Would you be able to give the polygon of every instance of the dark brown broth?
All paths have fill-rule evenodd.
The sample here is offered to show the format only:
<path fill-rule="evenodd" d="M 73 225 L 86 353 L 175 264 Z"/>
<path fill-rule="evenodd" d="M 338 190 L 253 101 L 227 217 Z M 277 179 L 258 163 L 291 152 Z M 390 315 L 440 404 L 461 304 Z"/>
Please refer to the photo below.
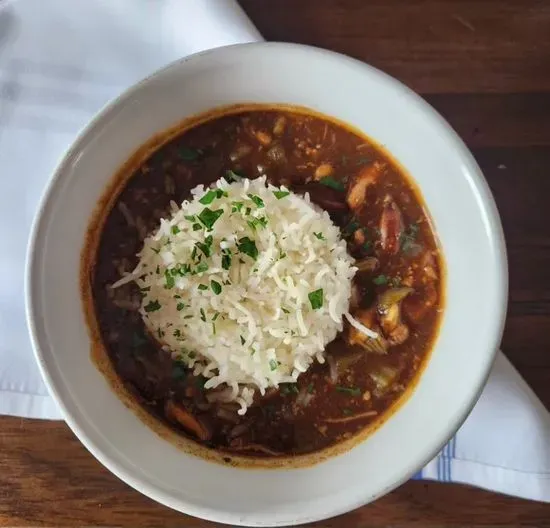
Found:
<path fill-rule="evenodd" d="M 118 375 L 144 408 L 182 434 L 198 440 L 165 416 L 166 401 L 175 402 L 198 418 L 210 434 L 204 445 L 228 452 L 256 456 L 296 455 L 318 451 L 355 435 L 380 418 L 413 382 L 428 355 L 437 332 L 442 296 L 442 261 L 430 223 L 417 192 L 397 165 L 381 150 L 347 128 L 316 116 L 277 110 L 254 110 L 218 117 L 185 131 L 158 149 L 132 173 L 107 215 L 102 229 L 91 280 L 95 311 L 104 347 Z M 341 374 L 336 384 L 330 382 L 328 365 L 314 364 L 299 380 L 295 387 L 289 385 L 257 402 L 244 416 L 229 420 L 216 416 L 216 406 L 207 407 L 199 380 L 181 369 L 147 334 L 136 307 L 140 302 L 140 292 L 133 283 L 113 291 L 108 286 L 135 267 L 144 236 L 156 228 L 161 217 L 169 216 L 170 200 L 180 203 L 189 196 L 190 189 L 200 183 L 210 184 L 231 169 L 252 179 L 265 172 L 272 183 L 287 185 L 297 192 L 309 191 L 312 199 L 327 210 L 349 240 L 349 250 L 357 258 L 376 257 L 379 265 L 375 272 L 359 274 L 357 280 L 361 293 L 361 306 L 369 307 L 381 292 L 402 282 L 410 282 L 416 292 L 403 301 L 403 318 L 411 333 L 403 344 L 391 347 L 386 355 L 362 353 L 361 358 Z M 380 219 L 388 195 L 401 211 L 404 231 L 399 252 L 394 255 L 383 251 L 380 240 Z M 368 190 L 364 206 L 354 216 L 345 204 L 346 193 L 361 171 L 375 163 L 384 164 L 383 174 Z M 349 347 L 343 334 L 327 347 L 327 354 L 337 359 L 358 352 L 358 347 Z M 331 181 L 314 182 L 315 169 L 327 162 L 332 168 Z M 407 316 L 435 292 L 435 301 L 415 322 Z M 383 391 L 376 382 L 376 374 L 388 368 L 397 374 Z M 436 271 L 436 279 L 426 278 L 424 256 L 431 255 L 431 267 Z M 333 422 L 372 410 L 373 415 L 344 423 Z M 354 243 L 353 226 L 363 230 L 365 242 Z M 274 129 L 282 117 L 286 120 L 284 132 L 276 136 Z M 268 133 L 272 141 L 266 146 L 258 139 L 257 132 Z M 274 161 L 273 146 L 284 151 L 285 158 Z M 305 408 L 297 403 L 298 394 L 311 400 Z M 244 432 L 234 437 L 235 427 Z M 240 159 L 234 159 L 248 150 Z"/>

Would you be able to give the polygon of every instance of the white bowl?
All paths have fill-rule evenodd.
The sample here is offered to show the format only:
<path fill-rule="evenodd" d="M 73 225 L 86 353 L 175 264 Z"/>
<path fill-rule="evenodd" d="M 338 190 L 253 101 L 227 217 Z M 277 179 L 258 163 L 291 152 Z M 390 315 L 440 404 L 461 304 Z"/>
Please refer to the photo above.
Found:
<path fill-rule="evenodd" d="M 163 504 L 194 516 L 226 523 L 257 526 L 298 524 L 338 515 L 378 498 L 400 484 L 430 460 L 461 425 L 481 392 L 498 346 L 506 312 L 507 272 L 503 234 L 493 199 L 477 164 L 450 126 L 423 100 L 394 79 L 365 64 L 331 52 L 291 44 L 261 43 L 220 48 L 180 60 L 136 85 L 104 109 L 79 136 L 59 166 L 42 201 L 30 242 L 26 289 L 28 322 L 41 372 L 72 430 L 97 459 L 125 482 Z M 439 236 L 448 271 L 446 308 L 435 349 L 415 392 L 381 428 L 350 451 L 309 468 L 279 470 L 230 468 L 188 455 L 159 437 L 122 404 L 89 359 L 90 344 L 81 305 L 78 282 L 79 260 L 87 225 L 99 197 L 118 167 L 146 140 L 186 117 L 220 106 L 243 102 L 286 103 L 306 106 L 349 123 L 384 145 L 415 179 L 423 194 Z"/>

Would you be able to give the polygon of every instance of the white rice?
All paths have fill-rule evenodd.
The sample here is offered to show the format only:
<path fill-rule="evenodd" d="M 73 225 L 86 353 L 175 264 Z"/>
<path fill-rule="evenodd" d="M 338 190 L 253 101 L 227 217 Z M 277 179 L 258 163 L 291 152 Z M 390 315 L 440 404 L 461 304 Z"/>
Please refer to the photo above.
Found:
<path fill-rule="evenodd" d="M 149 331 L 179 359 L 189 365 L 196 375 L 207 377 L 206 390 L 225 385 L 229 388 L 223 394 L 224 399 L 240 403 L 240 415 L 245 413 L 257 390 L 263 394 L 268 388 L 295 381 L 315 361 L 324 362 L 324 348 L 343 329 L 343 316 L 348 317 L 351 282 L 356 269 L 337 228 L 326 213 L 310 202 L 308 194 L 303 197 L 291 193 L 279 198 L 274 194 L 288 190 L 271 186 L 264 178 L 244 180 L 229 184 L 222 178 L 213 187 L 219 194 L 209 205 L 199 202 L 210 191 L 201 185 L 192 190 L 192 200 L 183 202 L 180 209 L 173 203 L 173 217 L 161 220 L 159 230 L 145 239 L 138 266 L 133 272 L 116 283 L 113 287 L 134 280 L 144 293 L 140 312 Z M 206 209 L 222 212 L 209 231 L 199 219 L 199 215 Z M 253 258 L 242 244 L 245 237 L 253 241 L 257 249 L 257 258 Z M 210 255 L 206 256 L 195 244 L 206 244 L 211 236 Z M 323 304 L 319 308 L 309 295 L 316 291 Z"/>

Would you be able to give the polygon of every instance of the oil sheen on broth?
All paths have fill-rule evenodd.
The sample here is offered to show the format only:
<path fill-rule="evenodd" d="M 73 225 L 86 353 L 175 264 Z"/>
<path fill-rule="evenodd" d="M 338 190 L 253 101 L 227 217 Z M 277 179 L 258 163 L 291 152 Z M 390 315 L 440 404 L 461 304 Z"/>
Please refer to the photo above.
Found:
<path fill-rule="evenodd" d="M 386 417 L 416 381 L 432 347 L 437 334 L 443 300 L 443 260 L 427 213 L 417 190 L 397 164 L 380 148 L 348 127 L 327 118 L 295 109 L 254 107 L 217 115 L 167 138 L 163 144 L 139 162 L 123 170 L 121 191 L 104 210 L 97 244 L 85 258 L 95 319 L 103 348 L 117 376 L 139 406 L 179 434 L 229 457 L 277 458 L 311 454 L 352 439 Z M 327 211 L 335 224 L 339 226 L 359 269 L 354 279 L 350 311 L 357 320 L 380 333 L 380 339 L 368 339 L 349 325 L 326 349 L 326 364 L 315 363 L 293 384 L 286 384 L 257 398 L 244 416 L 237 415 L 235 403 L 208 403 L 203 379 L 196 377 L 159 345 L 146 331 L 140 314 L 141 292 L 134 282 L 113 290 L 109 287 L 136 266 L 144 238 L 158 228 L 159 219 L 170 216 L 170 201 L 180 204 L 197 184 L 211 184 L 229 171 L 252 179 L 265 174 L 273 185 L 284 185 L 296 193 L 309 193 L 312 201 Z"/>

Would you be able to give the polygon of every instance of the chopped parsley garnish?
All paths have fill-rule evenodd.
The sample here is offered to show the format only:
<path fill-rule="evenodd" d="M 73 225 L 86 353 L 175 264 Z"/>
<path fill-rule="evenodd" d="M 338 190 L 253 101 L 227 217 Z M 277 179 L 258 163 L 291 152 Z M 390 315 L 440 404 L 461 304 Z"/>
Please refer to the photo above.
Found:
<path fill-rule="evenodd" d="M 213 335 L 216 335 L 216 328 L 215 323 L 212 322 L 211 325 L 212 323 L 212 331 Z"/>
<path fill-rule="evenodd" d="M 201 204 L 206 205 L 210 204 L 216 197 L 216 191 L 214 190 L 210 190 L 206 193 L 205 193 L 199 201 Z"/>
<path fill-rule="evenodd" d="M 175 225 L 171 227 L 171 233 L 174 235 L 178 234 L 180 232 L 180 228 L 176 225 Z"/>
<path fill-rule="evenodd" d="M 285 395 L 298 394 L 299 392 L 298 386 L 294 383 L 283 383 L 285 384 L 281 384 L 281 394 Z"/>
<path fill-rule="evenodd" d="M 238 240 L 237 248 L 240 252 L 245 254 L 256 260 L 258 256 L 258 250 L 256 246 L 255 242 L 248 237 L 244 237 Z"/>
<path fill-rule="evenodd" d="M 212 321 L 216 321 L 219 316 L 220 316 L 220 312 L 216 312 L 213 317 L 212 320 Z"/>
<path fill-rule="evenodd" d="M 224 177 L 228 183 L 238 182 L 244 178 L 245 177 L 235 171 L 230 169 L 226 171 Z"/>
<path fill-rule="evenodd" d="M 184 146 L 180 147 L 179 152 L 181 158 L 186 161 L 195 161 L 201 156 L 202 152 L 201 150 L 188 147 Z"/>
<path fill-rule="evenodd" d="M 194 274 L 196 274 L 204 272 L 208 270 L 208 265 L 206 262 L 202 262 L 200 263 L 199 263 L 194 272 Z"/>
<path fill-rule="evenodd" d="M 176 307 L 178 312 L 179 311 L 180 311 L 184 309 L 185 308 L 185 304 L 183 302 L 179 302 Z"/>
<path fill-rule="evenodd" d="M 225 270 L 229 270 L 232 260 L 231 253 L 229 249 L 223 249 L 222 252 L 222 257 L 221 261 L 222 267 Z"/>
<path fill-rule="evenodd" d="M 183 317 L 185 318 L 183 319 L 190 319 L 194 317 L 191 315 L 187 315 Z"/>
<path fill-rule="evenodd" d="M 241 211 L 244 204 L 243 202 L 232 202 L 232 212 L 239 212 Z"/>
<path fill-rule="evenodd" d="M 175 285 L 175 280 L 173 275 L 169 270 L 165 270 L 164 274 L 166 283 L 165 282 L 165 287 L 166 289 L 170 289 L 174 287 Z"/>
<path fill-rule="evenodd" d="M 260 197 L 256 195 L 248 194 L 247 196 L 251 199 L 258 208 L 262 208 L 266 206 L 265 205 L 263 201 Z"/>
<path fill-rule="evenodd" d="M 158 300 L 154 300 L 156 301 L 151 301 L 146 305 L 144 307 L 145 312 L 150 313 L 150 312 L 154 312 L 160 309 L 162 307 L 161 306 Z"/>
<path fill-rule="evenodd" d="M 177 330 L 174 330 L 173 335 L 174 337 L 179 338 L 181 337 L 181 331 L 179 329 L 175 329 Z"/>
<path fill-rule="evenodd" d="M 187 215 L 183 217 L 185 218 L 185 219 L 191 222 L 195 222 L 196 218 L 194 215 Z"/>
<path fill-rule="evenodd" d="M 244 345 L 246 341 L 242 335 L 240 337 L 241 345 Z"/>
<path fill-rule="evenodd" d="M 329 176 L 320 179 L 319 182 L 324 185 L 338 191 L 342 191 L 342 193 L 345 189 L 345 188 L 343 183 Z"/>
<path fill-rule="evenodd" d="M 160 252 L 160 249 L 158 249 L 151 247 L 151 250 L 157 254 L 161 253 Z"/>
<path fill-rule="evenodd" d="M 277 369 L 278 367 L 278 363 L 277 361 L 272 359 L 272 360 L 269 361 L 269 363 L 271 371 L 273 371 Z"/>
<path fill-rule="evenodd" d="M 250 207 L 247 207 L 245 211 L 245 216 L 249 216 L 250 215 L 252 210 L 251 209 Z"/>
<path fill-rule="evenodd" d="M 389 278 L 385 275 L 381 274 L 373 278 L 372 280 L 375 285 L 384 285 L 388 284 L 389 280 Z"/>
<path fill-rule="evenodd" d="M 201 321 L 206 322 L 206 316 L 203 308 L 200 308 Z"/>
<path fill-rule="evenodd" d="M 355 387 L 335 386 L 336 390 L 339 392 L 348 394 L 352 396 L 358 396 L 361 394 L 361 390 L 359 388 Z"/>
<path fill-rule="evenodd" d="M 314 390 L 314 386 L 313 383 L 310 383 L 307 388 L 308 395 L 309 394 L 313 394 Z"/>
<path fill-rule="evenodd" d="M 262 227 L 265 228 L 267 224 L 267 219 L 264 217 L 258 217 L 260 218 L 255 218 L 252 220 L 246 221 L 249 226 L 254 232 L 258 227 Z"/>
<path fill-rule="evenodd" d="M 213 210 L 208 208 L 203 209 L 199 215 L 198 214 L 198 218 L 203 225 L 209 229 L 211 229 L 215 223 L 223 213 L 223 209 Z"/>
<path fill-rule="evenodd" d="M 285 252 L 281 251 L 279 256 L 278 259 L 279 260 L 284 258 L 288 255 Z"/>
<path fill-rule="evenodd" d="M 211 283 L 210 283 L 212 291 L 217 295 L 221 294 L 222 288 L 221 284 L 216 281 L 212 280 L 211 279 Z"/>
<path fill-rule="evenodd" d="M 289 314 L 290 312 L 289 310 L 283 307 L 282 310 L 285 314 Z"/>
<path fill-rule="evenodd" d="M 274 196 L 279 200 L 291 194 L 290 193 L 289 191 L 288 191 L 273 191 Z"/>
<path fill-rule="evenodd" d="M 192 227 L 193 231 L 196 231 L 202 229 L 202 228 L 201 224 L 197 223 L 194 223 Z"/>
<path fill-rule="evenodd" d="M 317 239 L 322 240 L 326 240 L 324 236 L 321 232 L 314 232 L 314 235 Z"/>
<path fill-rule="evenodd" d="M 316 310 L 317 309 L 321 308 L 323 305 L 323 288 L 316 290 L 309 293 L 308 296 L 312 309 Z"/>
<path fill-rule="evenodd" d="M 204 284 L 199 284 L 198 287 L 199 290 L 203 291 L 208 290 L 208 286 Z"/>
<path fill-rule="evenodd" d="M 353 233 L 360 227 L 361 227 L 359 223 L 355 220 L 352 220 L 345 226 L 343 230 L 345 235 L 349 235 Z"/>
<path fill-rule="evenodd" d="M 211 257 L 211 248 L 213 240 L 212 236 L 208 236 L 207 238 L 206 236 L 204 243 L 198 241 L 195 245 L 197 248 L 201 250 L 203 254 L 207 257 Z"/>

